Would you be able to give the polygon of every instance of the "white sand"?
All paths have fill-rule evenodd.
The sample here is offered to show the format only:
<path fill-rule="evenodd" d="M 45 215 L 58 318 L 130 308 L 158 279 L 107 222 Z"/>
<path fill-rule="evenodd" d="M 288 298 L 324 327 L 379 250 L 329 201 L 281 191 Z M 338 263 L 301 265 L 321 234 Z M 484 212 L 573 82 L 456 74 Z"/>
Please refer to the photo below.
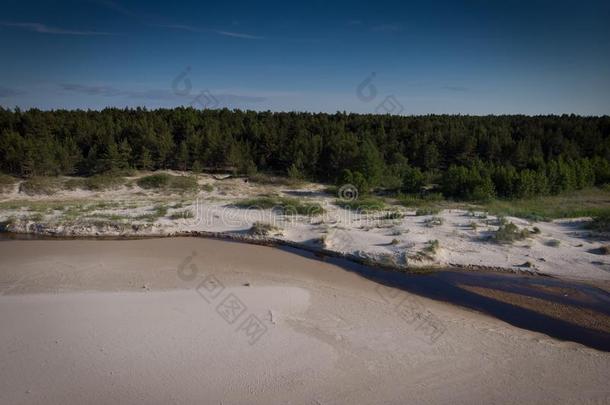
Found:
<path fill-rule="evenodd" d="M 394 290 L 407 300 L 416 302 L 445 326 L 445 332 L 433 343 L 417 325 L 408 322 L 379 294 L 378 285 L 335 266 L 269 248 L 209 240 L 175 239 L 106 242 L 84 241 L 32 241 L 0 242 L 0 404 L 138 403 L 155 404 L 179 403 L 242 404 L 294 403 L 299 404 L 406 404 L 539 403 L 558 404 L 609 403 L 610 354 L 516 328 L 488 316 Z M 216 310 L 218 303 L 232 293 L 247 307 L 240 319 L 229 325 Z M 249 314 L 259 317 L 267 331 L 251 346 L 239 323 Z M 195 288 L 211 274 L 225 288 L 216 299 L 204 300 Z M 192 279 L 187 271 L 192 263 L 198 271 Z"/>
<path fill-rule="evenodd" d="M 143 190 L 136 186 L 103 192 L 64 191 L 52 196 L 29 196 L 18 193 L 16 189 L 2 197 L 3 202 L 62 201 L 68 203 L 88 201 L 118 203 L 124 206 L 97 210 L 102 214 L 134 217 L 148 213 L 159 201 L 169 207 L 168 215 L 136 230 L 131 229 L 131 223 L 142 223 L 135 220 L 128 220 L 126 229 L 78 225 L 68 226 L 61 225 L 61 212 L 48 213 L 42 220 L 23 222 L 15 230 L 19 232 L 34 232 L 81 236 L 112 235 L 172 235 L 192 231 L 237 234 L 248 239 L 247 230 L 257 221 L 272 223 L 281 229 L 281 234 L 269 236 L 276 239 L 368 259 L 397 267 L 468 265 L 496 267 L 518 271 L 530 271 L 567 278 L 594 281 L 610 281 L 610 259 L 594 253 L 603 243 L 587 238 L 581 227 L 583 219 L 579 219 L 532 223 L 518 218 L 506 218 L 522 228 L 538 227 L 542 232 L 510 245 L 499 245 L 486 240 L 498 227 L 489 223 L 494 217 L 473 217 L 465 210 L 445 210 L 436 215 L 444 220 L 441 226 L 426 226 L 425 222 L 432 216 L 415 216 L 414 211 L 394 206 L 405 214 L 404 218 L 393 220 L 379 219 L 383 213 L 359 214 L 338 207 L 334 204 L 336 197 L 323 193 L 321 185 L 305 184 L 297 188 L 279 185 L 262 185 L 245 182 L 241 179 L 218 180 L 208 175 L 200 175 L 200 184 L 213 184 L 213 192 L 201 192 L 195 196 L 166 195 Z M 243 199 L 255 197 L 262 194 L 274 194 L 322 204 L 327 213 L 319 217 L 285 216 L 271 210 L 251 210 L 236 208 L 230 204 Z M 432 240 L 438 240 L 440 248 L 436 254 L 423 260 L 418 255 Z M 27 217 L 29 213 L 18 209 L 0 209 L 0 222 L 12 216 Z M 170 214 L 188 209 L 196 214 L 195 218 L 171 220 Z M 183 206 L 171 208 L 176 201 L 183 201 Z M 559 244 L 555 247 L 548 244 L 554 239 Z M 477 224 L 477 230 L 471 228 L 472 222 Z"/>

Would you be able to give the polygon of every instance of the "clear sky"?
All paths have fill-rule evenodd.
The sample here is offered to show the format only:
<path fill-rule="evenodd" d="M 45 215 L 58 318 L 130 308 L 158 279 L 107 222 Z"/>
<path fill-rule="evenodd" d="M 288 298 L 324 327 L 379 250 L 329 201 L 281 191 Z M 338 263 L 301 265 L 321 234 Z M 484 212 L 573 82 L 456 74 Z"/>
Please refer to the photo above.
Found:
<path fill-rule="evenodd" d="M 572 113 L 587 115 L 610 114 L 610 1 L 389 1 L 349 2 L 313 1 L 294 2 L 220 1 L 62 0 L 54 1 L 2 0 L 0 18 L 0 106 L 49 109 L 145 106 L 149 108 L 185 105 L 280 111 L 317 111 L 386 112 L 405 114 L 450 113 L 481 114 L 523 114 Z"/>

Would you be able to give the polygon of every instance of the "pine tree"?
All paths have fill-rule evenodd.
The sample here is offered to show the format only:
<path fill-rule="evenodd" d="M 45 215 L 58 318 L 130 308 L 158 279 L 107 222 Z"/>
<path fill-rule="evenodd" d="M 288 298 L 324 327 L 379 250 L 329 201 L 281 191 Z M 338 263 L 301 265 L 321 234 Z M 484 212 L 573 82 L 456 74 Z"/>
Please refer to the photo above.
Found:
<path fill-rule="evenodd" d="M 153 168 L 153 164 L 152 157 L 149 150 L 145 147 L 143 147 L 142 150 L 140 157 L 139 163 L 139 167 L 143 170 L 150 170 Z"/>

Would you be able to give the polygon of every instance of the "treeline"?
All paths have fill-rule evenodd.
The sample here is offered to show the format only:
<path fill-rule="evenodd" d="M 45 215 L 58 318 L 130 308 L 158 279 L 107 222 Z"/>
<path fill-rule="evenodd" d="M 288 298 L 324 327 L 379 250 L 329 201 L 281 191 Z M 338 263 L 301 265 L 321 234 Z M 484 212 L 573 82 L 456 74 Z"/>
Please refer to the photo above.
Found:
<path fill-rule="evenodd" d="M 363 192 L 377 187 L 405 192 L 419 192 L 424 185 L 437 184 L 445 195 L 453 198 L 480 199 L 494 197 L 521 197 L 562 192 L 610 182 L 610 117 L 550 116 L 482 116 L 438 115 L 406 117 L 384 115 L 288 113 L 218 110 L 199 110 L 184 108 L 154 110 L 109 108 L 101 111 L 67 111 L 13 110 L 0 108 L 0 171 L 23 177 L 39 175 L 89 175 L 133 169 L 171 169 L 200 171 L 205 169 L 231 167 L 241 173 L 268 172 L 317 181 L 354 184 Z"/>

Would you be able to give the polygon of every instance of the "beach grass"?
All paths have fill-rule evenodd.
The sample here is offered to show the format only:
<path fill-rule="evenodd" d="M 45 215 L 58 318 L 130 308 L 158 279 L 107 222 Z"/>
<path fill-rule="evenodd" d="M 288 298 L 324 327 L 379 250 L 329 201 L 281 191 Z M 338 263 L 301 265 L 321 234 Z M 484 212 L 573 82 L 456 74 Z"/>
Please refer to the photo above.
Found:
<path fill-rule="evenodd" d="M 493 200 L 482 207 L 490 213 L 495 215 L 512 216 L 537 221 L 546 221 L 561 218 L 592 217 L 610 217 L 610 190 L 598 188 L 592 188 L 553 196 L 536 197 L 528 199 L 508 200 Z"/>
<path fill-rule="evenodd" d="M 315 216 L 324 213 L 324 209 L 319 203 L 305 202 L 298 199 L 292 198 L 272 196 L 261 196 L 258 197 L 240 200 L 233 205 L 239 208 L 252 209 L 273 209 L 287 215 L 292 214 L 296 215 Z"/>

